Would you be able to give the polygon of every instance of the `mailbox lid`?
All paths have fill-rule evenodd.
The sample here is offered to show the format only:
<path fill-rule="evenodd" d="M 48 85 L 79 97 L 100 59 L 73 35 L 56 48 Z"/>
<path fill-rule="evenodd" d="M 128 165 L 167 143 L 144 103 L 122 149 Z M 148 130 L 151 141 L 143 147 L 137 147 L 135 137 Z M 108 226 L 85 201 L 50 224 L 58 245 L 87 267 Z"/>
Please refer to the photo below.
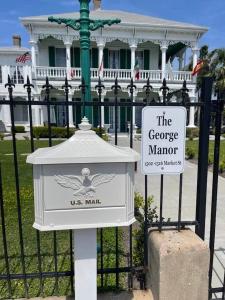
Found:
<path fill-rule="evenodd" d="M 84 117 L 81 124 L 79 126 L 80 130 L 77 131 L 71 138 L 64 142 L 58 145 L 51 147 L 38 149 L 33 153 L 27 157 L 27 162 L 35 165 L 42 164 L 60 164 L 83 163 L 90 163 L 125 162 L 134 162 L 139 161 L 140 157 L 139 153 L 128 147 L 122 147 L 114 146 L 105 141 L 97 135 L 94 131 L 90 130 L 91 126 L 86 118 Z"/>

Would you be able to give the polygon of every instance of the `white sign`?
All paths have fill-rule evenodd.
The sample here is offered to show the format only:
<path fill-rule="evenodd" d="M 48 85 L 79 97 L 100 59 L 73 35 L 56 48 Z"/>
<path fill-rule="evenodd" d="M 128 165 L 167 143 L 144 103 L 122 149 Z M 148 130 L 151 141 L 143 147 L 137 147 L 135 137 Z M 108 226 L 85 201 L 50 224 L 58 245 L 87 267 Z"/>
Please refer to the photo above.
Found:
<path fill-rule="evenodd" d="M 154 107 L 145 107 L 142 112 L 142 158 L 141 162 L 142 166 L 142 173 L 146 175 L 157 174 L 178 174 L 183 173 L 184 169 L 185 149 L 186 125 L 186 109 L 183 107 L 162 107 L 156 106 Z"/>

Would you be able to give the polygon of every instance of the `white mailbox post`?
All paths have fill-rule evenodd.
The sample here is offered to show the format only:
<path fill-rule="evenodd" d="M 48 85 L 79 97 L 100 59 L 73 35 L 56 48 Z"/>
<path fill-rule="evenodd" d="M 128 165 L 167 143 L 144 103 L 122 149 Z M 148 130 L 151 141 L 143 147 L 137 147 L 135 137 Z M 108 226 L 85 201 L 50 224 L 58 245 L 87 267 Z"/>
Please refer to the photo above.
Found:
<path fill-rule="evenodd" d="M 87 299 L 92 300 L 97 300 L 97 274 L 96 251 L 97 247 L 96 236 L 96 228 L 119 226 L 128 226 L 135 221 L 134 214 L 134 163 L 139 160 L 139 154 L 130 148 L 112 146 L 96 135 L 94 131 L 90 130 L 91 126 L 86 118 L 83 118 L 82 122 L 79 126 L 80 129 L 68 140 L 56 146 L 49 148 L 42 148 L 37 150 L 27 157 L 27 162 L 33 164 L 34 189 L 35 211 L 35 219 L 34 228 L 42 231 L 74 229 L 75 257 L 75 300 L 82 300 Z"/>

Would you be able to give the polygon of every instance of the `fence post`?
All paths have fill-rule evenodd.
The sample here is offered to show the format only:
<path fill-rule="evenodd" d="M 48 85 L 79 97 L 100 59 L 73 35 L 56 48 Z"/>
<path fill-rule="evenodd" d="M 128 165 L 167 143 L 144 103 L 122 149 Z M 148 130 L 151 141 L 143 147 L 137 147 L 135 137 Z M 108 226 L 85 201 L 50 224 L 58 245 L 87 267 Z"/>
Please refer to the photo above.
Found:
<path fill-rule="evenodd" d="M 212 77 L 205 77 L 203 79 L 201 93 L 201 103 L 204 105 L 201 107 L 200 120 L 199 145 L 198 166 L 197 187 L 196 210 L 196 220 L 198 224 L 195 231 L 198 236 L 204 240 L 205 236 L 205 226 L 206 210 L 207 188 L 208 165 L 209 139 L 210 112 L 211 103 L 212 87 L 213 81 Z"/>

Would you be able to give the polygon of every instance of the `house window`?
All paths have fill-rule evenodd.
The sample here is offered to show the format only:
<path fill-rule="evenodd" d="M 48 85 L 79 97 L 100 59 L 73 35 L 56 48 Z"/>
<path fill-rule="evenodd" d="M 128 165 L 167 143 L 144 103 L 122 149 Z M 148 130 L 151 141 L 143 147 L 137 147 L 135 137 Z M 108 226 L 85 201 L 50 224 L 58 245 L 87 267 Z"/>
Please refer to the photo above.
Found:
<path fill-rule="evenodd" d="M 49 49 L 49 66 L 52 67 L 66 67 L 66 49 L 64 48 L 56 48 L 52 46 L 50 46 Z"/>
<path fill-rule="evenodd" d="M 135 55 L 136 61 L 138 61 L 140 69 L 143 70 L 144 68 L 144 55 L 143 51 L 136 51 Z"/>
<path fill-rule="evenodd" d="M 19 122 L 23 123 L 24 122 L 28 122 L 28 109 L 27 105 L 14 105 L 14 118 L 15 122 Z M 17 97 L 19 98 L 15 98 L 15 100 L 19 101 L 23 101 L 26 99 L 21 98 Z"/>
<path fill-rule="evenodd" d="M 120 53 L 119 50 L 109 50 L 109 67 L 112 69 L 119 69 L 119 59 L 120 55 L 118 54 Z"/>
<path fill-rule="evenodd" d="M 55 51 L 55 66 L 58 67 L 66 67 L 66 49 L 64 48 L 56 48 Z"/>
<path fill-rule="evenodd" d="M 12 80 L 12 83 L 15 84 L 24 84 L 24 78 L 22 74 L 23 74 L 23 68 L 18 66 L 11 66 L 10 69 L 10 76 Z"/>

